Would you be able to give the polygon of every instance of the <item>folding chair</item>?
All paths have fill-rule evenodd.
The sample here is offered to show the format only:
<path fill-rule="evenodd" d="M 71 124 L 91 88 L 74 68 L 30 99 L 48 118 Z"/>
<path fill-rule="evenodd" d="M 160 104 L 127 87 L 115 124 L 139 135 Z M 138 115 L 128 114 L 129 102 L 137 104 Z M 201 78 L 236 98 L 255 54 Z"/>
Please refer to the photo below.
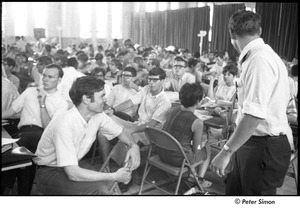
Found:
<path fill-rule="evenodd" d="M 177 195 L 181 181 L 183 173 L 190 171 L 192 175 L 195 180 L 200 191 L 204 193 L 204 191 L 197 178 L 197 175 L 195 171 L 195 167 L 201 164 L 204 161 L 202 160 L 194 164 L 190 164 L 184 151 L 181 144 L 170 134 L 167 132 L 156 128 L 150 127 L 146 127 L 145 133 L 148 138 L 150 142 L 150 148 L 148 154 L 146 163 L 143 175 L 139 192 L 139 195 L 141 195 L 143 190 L 144 182 L 168 194 L 173 194 Z M 171 193 L 152 183 L 145 180 L 152 166 L 154 166 L 174 176 L 178 177 L 178 181 L 177 181 L 175 193 Z M 152 150 L 154 146 L 168 150 L 175 151 L 181 153 L 184 158 L 180 167 L 173 166 L 168 164 L 161 161 L 159 155 Z"/>
<path fill-rule="evenodd" d="M 291 127 L 294 140 L 295 151 L 292 155 L 291 157 L 290 164 L 292 167 L 293 172 L 287 172 L 287 174 L 286 175 L 294 178 L 295 180 L 296 186 L 298 189 L 298 123 L 293 123 L 295 124 L 290 124 Z"/>
<path fill-rule="evenodd" d="M 126 154 L 128 150 L 127 145 L 126 145 L 122 142 L 119 141 L 114 147 L 103 164 L 100 169 L 100 172 L 110 172 L 109 163 L 111 159 L 116 162 L 116 163 L 119 167 L 123 167 Z M 112 195 L 117 195 L 121 194 L 121 192 L 118 185 L 118 182 L 114 181 L 110 187 L 109 186 L 109 191 L 111 194 Z"/>
<path fill-rule="evenodd" d="M 207 128 L 207 140 L 209 140 L 209 129 L 212 128 L 218 129 L 222 129 L 222 139 L 218 139 L 218 141 L 216 142 L 208 143 L 211 145 L 218 144 L 219 147 L 222 142 L 226 142 L 228 139 L 230 135 L 234 130 L 234 129 L 230 123 L 233 112 L 237 97 L 237 90 L 234 95 L 232 104 L 229 109 L 228 114 L 225 120 L 223 118 L 219 117 L 214 117 L 210 119 L 205 120 L 204 123 Z"/>
<path fill-rule="evenodd" d="M 133 122 L 133 119 L 127 114 L 120 111 L 116 111 L 114 115 L 124 120 Z M 91 165 L 94 165 L 94 163 L 96 152 L 99 149 L 99 145 L 98 140 L 97 138 L 93 145 L 93 150 L 92 154 Z"/>

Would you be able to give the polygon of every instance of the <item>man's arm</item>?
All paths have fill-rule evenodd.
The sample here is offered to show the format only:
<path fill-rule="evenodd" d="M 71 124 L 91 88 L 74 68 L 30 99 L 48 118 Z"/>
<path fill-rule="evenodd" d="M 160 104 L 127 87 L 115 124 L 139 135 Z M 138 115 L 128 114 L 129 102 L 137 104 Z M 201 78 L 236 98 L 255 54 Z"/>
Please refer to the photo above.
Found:
<path fill-rule="evenodd" d="M 81 182 L 86 181 L 84 182 L 103 181 L 110 181 L 125 182 L 130 180 L 131 176 L 131 171 L 127 168 L 124 167 L 117 170 L 116 172 L 112 173 L 107 173 L 99 172 L 92 170 L 82 168 L 77 165 L 72 165 L 70 166 L 66 166 L 65 165 L 64 170 L 67 175 L 68 179 L 72 181 Z"/>
<path fill-rule="evenodd" d="M 130 99 L 120 104 L 114 108 L 116 112 L 117 111 L 121 111 L 122 112 L 133 107 L 134 105 L 133 103 Z"/>
<path fill-rule="evenodd" d="M 136 125 L 133 131 L 133 133 L 139 132 L 143 132 L 147 126 L 152 127 L 154 127 L 159 124 L 159 122 L 155 120 L 152 119 L 148 122 L 140 125 Z"/>
<path fill-rule="evenodd" d="M 230 138 L 226 143 L 230 148 L 232 151 L 231 153 L 227 152 L 222 149 L 212 161 L 210 166 L 212 171 L 216 172 L 218 170 L 220 171 L 219 176 L 223 176 L 225 175 L 224 171 L 229 162 L 232 153 L 239 149 L 253 134 L 253 133 L 259 124 L 262 120 L 262 119 L 248 114 L 244 114 L 242 118 L 236 129 L 233 133 L 233 134 Z"/>
<path fill-rule="evenodd" d="M 18 114 L 18 113 L 14 111 L 12 107 L 11 107 L 5 111 L 2 112 L 2 119 L 15 118 L 20 118 L 20 114 Z"/>
<path fill-rule="evenodd" d="M 125 159 L 125 164 L 130 161 L 130 165 L 129 167 L 131 171 L 139 167 L 140 163 L 140 150 L 138 145 L 134 142 L 133 141 L 130 137 L 131 137 L 130 133 L 123 129 L 122 133 L 118 136 L 119 140 L 124 143 L 127 144 L 130 148 L 127 153 Z"/>

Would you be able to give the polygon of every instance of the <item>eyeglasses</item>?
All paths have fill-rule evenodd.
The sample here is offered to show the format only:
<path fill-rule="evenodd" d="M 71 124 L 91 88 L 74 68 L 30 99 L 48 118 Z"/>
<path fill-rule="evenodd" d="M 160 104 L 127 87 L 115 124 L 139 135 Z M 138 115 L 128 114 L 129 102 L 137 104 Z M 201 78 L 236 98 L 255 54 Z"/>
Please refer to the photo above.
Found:
<path fill-rule="evenodd" d="M 148 78 L 148 82 L 149 84 L 152 80 L 153 82 L 154 83 L 155 83 L 159 80 L 161 79 L 157 78 Z"/>
<path fill-rule="evenodd" d="M 131 78 L 132 76 L 133 75 L 123 74 L 122 73 L 122 77 L 125 78 Z"/>
<path fill-rule="evenodd" d="M 177 68 L 179 68 L 180 69 L 185 67 L 181 65 L 175 65 L 172 67 Z"/>

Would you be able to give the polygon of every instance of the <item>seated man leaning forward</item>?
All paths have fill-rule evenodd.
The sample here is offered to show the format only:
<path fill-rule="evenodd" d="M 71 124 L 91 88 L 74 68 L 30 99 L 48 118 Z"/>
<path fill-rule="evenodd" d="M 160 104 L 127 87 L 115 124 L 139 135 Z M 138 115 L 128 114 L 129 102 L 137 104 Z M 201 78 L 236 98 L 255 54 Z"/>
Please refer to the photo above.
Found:
<path fill-rule="evenodd" d="M 51 121 L 45 130 L 39 143 L 35 154 L 38 156 L 34 161 L 38 166 L 36 178 L 37 187 L 40 192 L 46 195 L 99 195 L 112 194 L 108 192 L 108 186 L 112 181 L 123 182 L 129 181 L 131 177 L 131 172 L 139 166 L 140 162 L 140 157 L 139 148 L 128 135 L 123 130 L 123 128 L 118 125 L 108 116 L 103 111 L 103 107 L 105 102 L 104 81 L 90 76 L 85 76 L 77 79 L 73 84 L 70 90 L 70 97 L 75 106 L 63 114 L 57 117 Z M 130 147 L 125 158 L 125 163 L 130 160 L 129 166 L 120 168 L 115 173 L 107 173 L 81 168 L 78 163 L 87 153 L 95 140 L 98 130 L 109 139 L 117 137 Z"/>
<path fill-rule="evenodd" d="M 165 121 L 166 114 L 171 107 L 170 101 L 163 89 L 164 85 L 164 81 L 166 74 L 164 70 L 160 68 L 156 67 L 149 71 L 148 81 L 149 85 L 146 86 L 134 95 L 129 98 L 130 99 L 107 111 L 109 115 L 116 111 L 123 111 L 136 105 L 140 104 L 138 112 L 139 117 L 138 121 L 133 123 L 128 121 L 123 120 L 113 115 L 112 118 L 120 124 L 129 131 L 132 135 L 135 142 L 141 142 L 145 145 L 150 144 L 144 132 L 145 127 L 148 126 L 162 128 L 163 124 Z"/>

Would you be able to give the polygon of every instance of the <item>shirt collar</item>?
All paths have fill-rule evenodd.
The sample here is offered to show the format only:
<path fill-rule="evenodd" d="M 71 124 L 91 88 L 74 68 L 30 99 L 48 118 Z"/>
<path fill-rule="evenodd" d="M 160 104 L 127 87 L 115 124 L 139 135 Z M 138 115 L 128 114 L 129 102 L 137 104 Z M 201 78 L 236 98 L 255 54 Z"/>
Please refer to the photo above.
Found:
<path fill-rule="evenodd" d="M 265 44 L 262 38 L 258 38 L 248 43 L 244 48 L 241 53 L 239 57 L 239 63 L 242 64 L 246 59 L 249 55 L 250 53 L 248 52 L 252 50 L 251 49 L 259 45 L 261 45 Z"/>
<path fill-rule="evenodd" d="M 75 116 L 78 117 L 78 118 L 81 122 L 84 127 L 87 127 L 88 125 L 88 124 L 79 112 L 76 106 L 73 106 L 70 110 L 74 112 Z"/>
<path fill-rule="evenodd" d="M 154 97 L 150 91 L 150 88 L 148 88 L 148 93 L 150 97 L 155 98 L 156 98 L 163 95 L 164 93 L 165 95 L 164 89 L 161 89 L 163 90 L 156 95 Z"/>

